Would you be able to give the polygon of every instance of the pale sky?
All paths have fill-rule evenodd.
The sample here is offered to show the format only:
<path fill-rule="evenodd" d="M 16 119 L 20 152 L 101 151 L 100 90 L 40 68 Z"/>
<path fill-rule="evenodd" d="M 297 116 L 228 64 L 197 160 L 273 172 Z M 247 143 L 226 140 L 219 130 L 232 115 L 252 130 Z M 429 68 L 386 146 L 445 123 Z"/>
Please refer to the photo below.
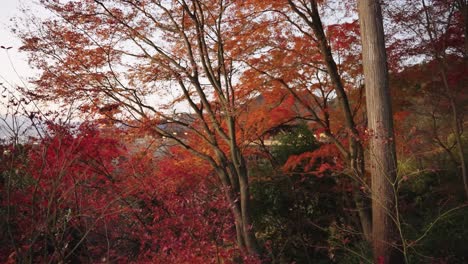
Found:
<path fill-rule="evenodd" d="M 32 3 L 32 0 L 0 0 L 0 45 L 6 47 L 13 47 L 7 51 L 4 49 L 0 49 L 0 83 L 9 84 L 9 86 L 22 85 L 21 81 L 15 72 L 12 66 L 14 66 L 18 72 L 18 74 L 26 80 L 27 77 L 34 76 L 32 71 L 28 66 L 26 54 L 18 52 L 19 47 L 21 46 L 21 42 L 11 32 L 11 28 L 14 24 L 10 21 L 13 17 L 21 15 L 19 8 L 21 4 L 24 5 L 28 5 Z M 11 61 L 11 63 L 8 57 L 9 54 Z"/>
<path fill-rule="evenodd" d="M 10 31 L 14 24 L 11 19 L 22 15 L 20 7 L 30 6 L 38 0 L 0 0 L 0 46 L 11 47 L 10 49 L 0 49 L 0 85 L 0 139 L 9 139 L 11 135 L 11 116 L 15 109 L 13 108 L 9 109 L 5 108 L 11 94 L 15 94 L 16 88 L 19 86 L 31 88 L 32 86 L 27 80 L 36 75 L 33 70 L 29 67 L 26 54 L 18 51 L 21 45 L 21 41 Z M 33 130 L 29 129 L 29 124 L 26 117 L 19 115 L 17 120 L 23 126 L 17 129 L 22 136 L 35 134 Z M 41 14 L 45 11 L 40 11 L 34 10 L 34 14 Z M 8 93 L 4 88 L 8 89 Z"/>

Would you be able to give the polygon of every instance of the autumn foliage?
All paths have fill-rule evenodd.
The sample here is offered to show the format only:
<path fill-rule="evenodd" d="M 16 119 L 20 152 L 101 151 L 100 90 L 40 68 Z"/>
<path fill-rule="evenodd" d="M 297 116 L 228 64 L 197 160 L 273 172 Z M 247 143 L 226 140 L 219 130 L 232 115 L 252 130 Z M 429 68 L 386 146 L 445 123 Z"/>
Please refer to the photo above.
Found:
<path fill-rule="evenodd" d="M 135 262 L 168 263 L 211 263 L 217 259 L 228 262 L 236 256 L 243 258 L 236 247 L 229 205 L 223 197 L 222 190 L 213 178 L 211 170 L 207 164 L 190 156 L 187 152 L 175 147 L 171 151 L 171 156 L 158 159 L 150 153 L 141 150 L 131 153 L 118 141 L 102 135 L 92 124 L 84 124 L 77 128 L 54 125 L 49 126 L 50 137 L 36 141 L 29 147 L 18 150 L 13 149 L 3 160 L 7 177 L 2 185 L 2 207 L 8 211 L 6 221 L 8 228 L 7 238 L 13 242 L 9 247 L 2 247 L 2 261 L 11 262 L 21 261 L 48 262 L 72 261 L 87 262 L 115 262 L 122 263 Z M 8 163 L 8 159 L 17 160 L 23 158 L 23 162 Z M 196 165 L 198 173 L 190 169 Z"/>
<path fill-rule="evenodd" d="M 28 86 L 10 87 L 1 83 L 1 106 L 7 117 L 0 116 L 0 129 L 12 137 L 0 143 L 0 263 L 367 263 L 380 258 L 373 253 L 372 202 L 377 196 L 372 188 L 371 173 L 376 156 L 368 145 L 377 136 L 368 126 L 360 25 L 357 13 L 357 1 L 319 0 L 302 1 L 296 0 L 194 0 L 190 1 L 122 0 L 41 0 L 39 4 L 50 13 L 45 18 L 25 11 L 24 19 L 15 19 L 16 32 L 23 42 L 20 50 L 28 54 L 29 62 L 40 73 Z M 407 263 L 466 263 L 467 212 L 468 182 L 466 160 L 468 138 L 466 132 L 468 24 L 468 5 L 466 0 L 380 1 L 384 17 L 385 40 L 395 136 L 378 140 L 396 145 L 398 169 L 391 172 L 396 178 L 390 183 L 394 196 L 388 197 L 396 207 L 387 215 L 397 229 L 398 238 L 383 242 L 397 249 Z"/>

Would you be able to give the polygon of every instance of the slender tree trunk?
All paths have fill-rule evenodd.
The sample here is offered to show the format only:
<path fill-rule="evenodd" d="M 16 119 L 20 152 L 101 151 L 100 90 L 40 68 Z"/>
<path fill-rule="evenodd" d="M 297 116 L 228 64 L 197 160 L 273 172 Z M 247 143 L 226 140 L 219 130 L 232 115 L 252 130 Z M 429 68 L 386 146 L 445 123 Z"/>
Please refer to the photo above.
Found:
<path fill-rule="evenodd" d="M 468 59 L 468 5 L 464 0 L 464 6 L 463 4 L 462 9 L 464 20 L 464 24 L 465 28 L 464 30 L 465 34 L 464 41 L 464 49 L 465 47 L 464 53 L 465 59 Z"/>
<path fill-rule="evenodd" d="M 460 125 L 460 118 L 458 112 L 457 105 L 454 96 L 453 96 L 448 83 L 445 68 L 442 60 L 439 60 L 441 74 L 448 98 L 450 103 L 450 107 L 452 114 L 452 127 L 455 138 L 459 160 L 459 163 L 461 167 L 461 176 L 463 180 L 466 199 L 468 199 L 468 179 L 467 168 L 464 150 L 462 139 L 461 134 L 462 136 L 462 129 L 463 121 Z"/>
<path fill-rule="evenodd" d="M 461 169 L 461 173 L 463 180 L 466 198 L 468 201 L 468 179 L 467 168 L 464 150 L 463 144 L 461 136 L 461 130 L 459 126 L 459 122 L 458 118 L 457 109 L 455 104 L 454 99 L 451 99 L 451 105 L 453 122 L 453 126 L 456 142 L 458 153 L 460 160 Z"/>
<path fill-rule="evenodd" d="M 456 100 L 449 86 L 447 75 L 447 63 L 445 50 L 440 51 L 434 44 L 435 42 L 434 37 L 435 33 L 431 24 L 431 18 L 424 0 L 421 1 L 424 8 L 426 23 L 426 29 L 430 39 L 433 44 L 433 55 L 439 65 L 439 69 L 446 93 L 446 95 L 449 101 L 452 114 L 452 127 L 455 137 L 461 170 L 461 174 L 464 186 L 466 198 L 468 199 L 468 178 L 466 160 L 461 136 L 463 123 L 462 121 L 460 125 L 460 120 L 457 107 Z M 459 0 L 458 5 L 464 19 L 464 34 L 465 32 L 464 52 L 465 64 L 467 59 L 468 43 L 468 8 L 466 0 Z"/>
<path fill-rule="evenodd" d="M 459 8 L 461 13 L 462 13 L 464 25 L 464 56 L 465 60 L 468 60 L 468 5 L 467 0 L 458 0 L 458 8 Z"/>
<path fill-rule="evenodd" d="M 312 29 L 317 40 L 321 55 L 325 63 L 329 75 L 345 118 L 345 125 L 349 132 L 349 149 L 347 157 L 345 157 L 348 164 L 354 177 L 360 179 L 355 182 L 353 198 L 360 220 L 363 237 L 370 242 L 372 230 L 372 225 L 370 203 L 369 198 L 363 195 L 360 191 L 361 182 L 364 178 L 364 168 L 363 147 L 359 140 L 359 134 L 355 124 L 354 119 L 347 95 L 335 61 L 332 54 L 331 48 L 327 40 L 319 12 L 316 0 L 311 0 L 310 5 L 307 9 L 308 18 L 304 11 L 301 11 L 292 0 L 288 0 L 288 2 L 294 12 L 298 14 Z"/>
<path fill-rule="evenodd" d="M 365 82 L 368 125 L 372 133 L 370 151 L 370 169 L 372 177 L 372 205 L 373 227 L 373 246 L 375 263 L 404 263 L 404 258 L 400 249 L 401 239 L 396 222 L 397 213 L 396 202 L 396 185 L 397 169 L 391 106 L 388 79 L 388 72 L 385 48 L 383 24 L 380 4 L 378 0 L 358 0 L 358 7 L 363 49 L 363 61 Z"/>
<path fill-rule="evenodd" d="M 371 201 L 368 196 L 365 192 L 361 191 L 361 181 L 365 181 L 365 166 L 363 148 L 362 144 L 356 140 L 354 134 L 351 141 L 350 148 L 350 153 L 352 153 L 349 158 L 349 163 L 351 164 L 351 168 L 356 178 L 361 180 L 359 181 L 355 181 L 355 184 L 353 194 L 353 200 L 357 210 L 360 221 L 361 227 L 362 232 L 365 239 L 370 243 L 372 239 L 372 214 Z"/>
<path fill-rule="evenodd" d="M 467 166 L 465 156 L 464 148 L 461 136 L 462 132 L 463 120 L 461 123 L 459 116 L 456 101 L 450 90 L 445 72 L 445 66 L 442 70 L 444 84 L 448 95 L 450 100 L 450 104 L 452 112 L 452 119 L 453 128 L 456 140 L 458 155 L 460 160 L 461 170 L 464 186 L 466 197 L 468 200 L 468 177 Z M 468 5 L 467 0 L 459 0 L 460 4 L 460 10 L 462 13 L 464 24 L 464 51 L 465 67 L 468 60 Z"/>
<path fill-rule="evenodd" d="M 464 150 L 461 137 L 461 133 L 462 129 L 459 127 L 457 110 L 453 100 L 452 99 L 451 106 L 454 117 L 457 130 L 456 131 L 456 137 L 458 148 L 459 155 L 461 159 L 461 163 L 462 175 L 464 183 L 465 191 L 468 200 L 468 181 L 467 168 Z M 459 0 L 460 4 L 460 8 L 463 16 L 464 26 L 464 49 L 465 67 L 468 60 L 468 0 Z M 464 126 L 463 122 L 461 122 L 460 126 Z"/>
<path fill-rule="evenodd" d="M 353 200 L 359 217 L 361 230 L 365 240 L 371 243 L 372 239 L 372 216 L 371 203 L 369 197 L 365 194 L 360 191 L 360 189 L 355 186 L 353 194 Z"/>
<path fill-rule="evenodd" d="M 455 142 L 457 146 L 457 152 L 459 160 L 459 164 L 461 168 L 461 176 L 463 180 L 464 187 L 466 198 L 468 200 L 468 179 L 467 168 L 464 149 L 461 134 L 462 136 L 462 129 L 463 121 L 460 125 L 460 118 L 458 112 L 456 101 L 451 91 L 447 78 L 445 61 L 441 57 L 436 54 L 436 58 L 439 63 L 440 72 L 442 79 L 450 105 L 450 107 L 452 114 L 452 129 L 455 136 Z"/>

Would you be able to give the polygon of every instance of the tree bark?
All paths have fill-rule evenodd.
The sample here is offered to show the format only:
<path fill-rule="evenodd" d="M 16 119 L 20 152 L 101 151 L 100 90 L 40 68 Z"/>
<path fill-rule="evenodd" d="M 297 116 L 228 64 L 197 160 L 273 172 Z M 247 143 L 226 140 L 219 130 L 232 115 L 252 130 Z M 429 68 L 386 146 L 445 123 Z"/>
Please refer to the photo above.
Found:
<path fill-rule="evenodd" d="M 372 177 L 372 186 L 373 245 L 374 263 L 404 263 L 404 258 L 401 249 L 401 238 L 397 224 L 398 214 L 396 206 L 396 198 L 397 168 L 393 129 L 393 124 L 388 79 L 388 71 L 384 37 L 383 23 L 380 4 L 378 0 L 358 0 L 358 6 L 359 18 L 363 48 L 362 52 L 365 82 L 368 126 L 372 134 L 370 142 L 370 170 Z"/>

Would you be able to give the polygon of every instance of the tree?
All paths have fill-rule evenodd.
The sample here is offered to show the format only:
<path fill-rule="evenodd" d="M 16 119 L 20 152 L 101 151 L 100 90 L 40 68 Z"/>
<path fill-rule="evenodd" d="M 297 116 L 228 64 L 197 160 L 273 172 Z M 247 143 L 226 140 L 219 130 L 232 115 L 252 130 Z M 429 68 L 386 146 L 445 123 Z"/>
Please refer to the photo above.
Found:
<path fill-rule="evenodd" d="M 437 0 L 422 0 L 420 1 L 412 1 L 396 2 L 389 5 L 389 16 L 394 22 L 391 31 L 405 32 L 405 37 L 399 36 L 392 36 L 392 61 L 397 62 L 392 67 L 397 71 L 413 71 L 413 67 L 419 68 L 419 72 L 429 72 L 425 74 L 413 74 L 411 78 L 424 87 L 424 91 L 432 102 L 434 111 L 420 110 L 424 115 L 433 115 L 434 129 L 433 142 L 445 150 L 459 169 L 466 195 L 468 195 L 468 178 L 466 152 L 462 137 L 464 129 L 466 106 L 466 74 L 468 70 L 466 57 L 467 49 L 467 40 L 466 31 L 468 27 L 466 18 L 467 8 L 466 1 L 462 0 L 441 1 Z M 440 134 L 453 135 L 455 144 L 447 143 Z M 446 125 L 441 124 L 450 119 L 450 131 L 443 132 Z M 422 60 L 419 65 L 413 65 L 407 61 Z"/>
<path fill-rule="evenodd" d="M 374 259 L 375 263 L 403 263 L 403 255 L 400 250 L 401 240 L 397 224 L 399 218 L 396 204 L 398 199 L 396 194 L 397 186 L 397 165 L 393 127 L 393 123 L 389 89 L 388 73 L 383 24 L 380 2 L 372 0 L 360 0 L 358 4 L 359 18 L 362 40 L 362 50 L 365 83 L 368 126 L 371 134 L 370 143 L 370 170 L 372 177 L 372 211 L 373 229 L 372 236 Z"/>
<path fill-rule="evenodd" d="M 252 32 L 241 36 L 248 45 L 242 48 L 256 55 L 249 57 L 243 57 L 250 68 L 244 81 L 255 85 L 263 90 L 290 93 L 294 99 L 298 114 L 298 118 L 312 122 L 319 133 L 323 133 L 338 149 L 346 165 L 342 172 L 354 180 L 353 200 L 357 209 L 361 232 L 366 239 L 371 240 L 371 225 L 370 202 L 365 194 L 367 183 L 365 172 L 363 129 L 365 125 L 362 116 L 362 96 L 361 69 L 355 61 L 359 60 L 358 25 L 356 21 L 326 25 L 322 20 L 323 12 L 327 8 L 328 4 L 335 8 L 341 4 L 328 0 L 326 5 L 319 1 L 285 1 L 252 1 L 250 8 L 256 11 L 252 14 L 260 14 L 251 22 Z"/>
<path fill-rule="evenodd" d="M 123 141 L 117 141 L 115 136 L 126 131 L 103 129 L 88 123 L 77 128 L 49 123 L 48 135 L 32 144 L 9 146 L 2 146 L 0 188 L 0 213 L 6 217 L 0 228 L 5 229 L 6 236 L 0 238 L 2 244 L 0 261 L 9 263 L 22 262 L 84 262 L 187 263 L 211 263 L 215 260 L 228 263 L 240 257 L 235 245 L 235 231 L 230 207 L 214 174 L 208 163 L 180 147 L 173 147 L 169 156 L 155 158 L 151 148 L 146 145 L 140 148 L 127 142 L 128 149 L 123 147 Z M 244 263 L 258 263 L 257 259 L 243 256 Z M 192 166 L 196 166 L 197 172 L 192 171 Z"/>
<path fill-rule="evenodd" d="M 104 224 L 112 222 L 117 212 L 125 216 L 124 211 L 119 209 L 118 205 L 119 195 L 115 193 L 111 194 L 112 187 L 109 183 L 113 181 L 112 174 L 115 167 L 113 160 L 122 152 L 118 143 L 112 139 L 101 137 L 97 130 L 87 124 L 83 124 L 75 133 L 68 127 L 57 125 L 49 124 L 50 137 L 36 141 L 35 145 L 29 144 L 24 146 L 16 145 L 8 159 L 9 168 L 3 171 L 3 176 L 8 182 L 2 189 L 2 199 L 7 210 L 8 247 L 10 258 L 20 261 L 44 261 L 79 260 L 81 256 L 93 251 L 96 253 L 103 248 L 91 246 L 87 242 L 95 231 Z M 95 217 L 86 217 L 91 214 Z M 17 154 L 23 152 L 22 156 Z"/>
<path fill-rule="evenodd" d="M 246 160 L 243 152 L 249 141 L 242 137 L 242 125 L 239 120 L 244 104 L 251 95 L 242 93 L 242 85 L 237 81 L 244 66 L 236 58 L 236 44 L 231 41 L 241 32 L 227 29 L 239 28 L 240 22 L 236 20 L 237 1 L 100 1 L 42 1 L 44 6 L 55 13 L 56 17 L 42 23 L 38 29 L 23 33 L 24 45 L 22 49 L 30 52 L 31 62 L 44 71 L 37 83 L 38 88 L 35 92 L 42 98 L 62 100 L 67 103 L 79 101 L 83 111 L 93 112 L 105 115 L 108 119 L 145 130 L 153 136 L 168 139 L 209 162 L 214 169 L 223 185 L 234 215 L 239 247 L 252 254 L 260 254 L 261 250 L 256 238 L 250 215 L 249 177 Z M 187 116 L 174 114 L 181 105 L 191 111 Z M 169 98 L 169 102 L 154 103 L 160 98 Z"/>
<path fill-rule="evenodd" d="M 399 80 L 391 85 L 409 88 L 392 92 L 404 94 L 411 89 L 411 97 L 394 100 L 402 126 L 395 121 L 397 131 L 406 137 L 395 139 L 409 151 L 438 150 L 431 153 L 418 153 L 422 157 L 449 157 L 464 174 L 463 126 L 466 74 L 466 0 L 430 0 L 381 2 L 395 23 L 386 25 L 389 57 L 385 57 L 381 16 L 377 13 L 378 24 L 366 22 L 373 13 L 361 9 L 361 22 L 357 18 L 356 1 L 316 0 L 235 1 L 231 0 L 42 0 L 41 4 L 51 11 L 52 15 L 18 29 L 32 63 L 43 71 L 34 90 L 20 89 L 28 97 L 78 106 L 87 117 L 100 118 L 99 132 L 108 131 L 107 137 L 128 139 L 129 152 L 111 149 L 117 142 L 102 139 L 93 128 L 75 133 L 59 126 L 52 128 L 61 136 L 47 135 L 21 157 L 31 169 L 26 171 L 12 156 L 4 155 L 6 176 L 0 181 L 9 201 L 0 211 L 5 214 L 11 238 L 2 238 L 16 243 L 1 252 L 42 261 L 52 251 L 51 261 L 67 261 L 74 257 L 97 261 L 105 254 L 108 261 L 177 262 L 238 262 L 263 253 L 262 244 L 273 260 L 310 261 L 316 257 L 339 261 L 353 251 L 355 258 L 366 259 L 373 232 L 376 262 L 389 262 L 394 252 L 397 259 L 401 236 L 403 252 L 425 246 L 422 239 L 434 225 L 421 216 L 430 226 L 413 229 L 424 230 L 421 238 L 412 238 L 414 232 L 398 222 L 400 212 L 406 218 L 419 203 L 417 197 L 440 197 L 422 192 L 437 185 L 431 181 L 444 174 L 421 163 L 405 167 L 409 175 L 426 175 L 423 189 L 413 192 L 406 174 L 396 185 L 395 145 L 388 96 L 387 68 Z M 369 62 L 368 36 L 378 35 L 380 61 Z M 290 130 L 279 150 L 274 150 L 274 135 L 283 130 Z M 31 101 L 14 99 L 8 113 L 14 115 Z M 34 125 L 41 123 L 40 108 L 32 112 L 23 110 Z M 27 190 L 37 186 L 44 187 L 44 194 L 28 196 Z M 10 130 L 17 141 L 22 133 L 18 121 Z M 360 25 L 363 29 L 365 77 L 363 73 Z M 428 112 L 430 118 L 413 123 L 417 116 Z M 374 232 L 371 217 L 371 194 L 374 199 Z M 380 34 L 369 33 L 367 26 L 377 26 Z M 41 225 L 31 226 L 29 219 L 40 219 Z M 403 141 L 414 134 L 420 135 L 410 143 Z M 251 218 L 251 198 L 257 210 Z M 303 121 L 305 126 L 299 130 L 291 129 Z M 374 178 L 371 193 L 369 170 Z M 35 215 L 20 204 L 33 207 Z M 400 105 L 411 99 L 410 108 Z M 367 116 L 363 102 L 369 100 Z M 374 79 L 369 68 L 380 74 Z M 401 212 L 396 207 L 402 195 Z"/>

